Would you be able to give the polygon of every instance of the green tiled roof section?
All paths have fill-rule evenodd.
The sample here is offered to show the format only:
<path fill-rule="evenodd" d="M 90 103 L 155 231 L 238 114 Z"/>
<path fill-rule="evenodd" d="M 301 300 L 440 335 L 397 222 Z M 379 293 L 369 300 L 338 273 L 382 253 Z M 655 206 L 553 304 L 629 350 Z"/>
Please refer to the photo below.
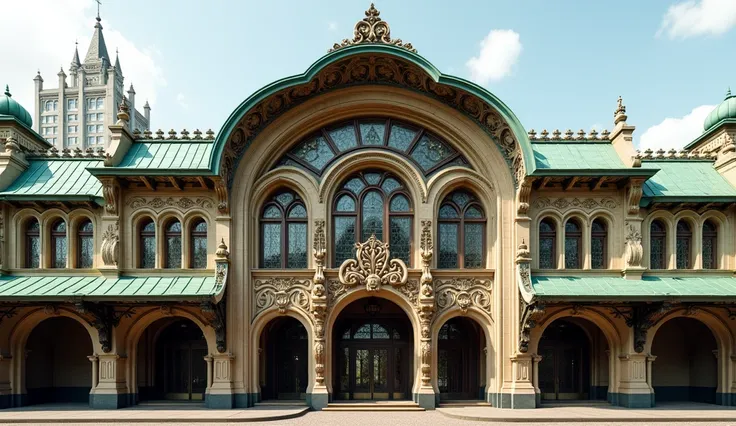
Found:
<path fill-rule="evenodd" d="M 22 173 L 5 191 L 0 192 L 0 198 L 7 199 L 37 198 L 41 200 L 44 196 L 59 197 L 102 197 L 102 186 L 99 180 L 88 172 L 87 168 L 103 166 L 103 161 L 99 160 L 73 159 L 31 159 L 29 163 L 29 168 Z"/>
<path fill-rule="evenodd" d="M 132 145 L 121 162 L 117 167 L 122 168 L 155 169 L 185 169 L 192 170 L 199 169 L 208 170 L 210 157 L 213 145 L 211 141 L 148 141 L 144 142 L 137 142 Z"/>
<path fill-rule="evenodd" d="M 565 142 L 561 143 L 549 142 L 532 143 L 532 145 L 537 169 L 622 169 L 626 168 L 611 144 L 607 142 Z"/>
<path fill-rule="evenodd" d="M 595 276 L 584 277 L 538 276 L 532 275 L 532 284 L 536 297 L 603 299 L 615 297 L 627 299 L 640 298 L 683 297 L 690 298 L 713 298 L 736 297 L 736 278 L 719 276 L 683 277 L 663 277 L 645 276 L 640 280 L 630 280 L 619 277 Z"/>
<path fill-rule="evenodd" d="M 685 160 L 668 160 L 664 161 L 642 161 L 642 167 L 655 167 L 660 169 L 658 173 L 645 182 L 643 189 L 643 197 L 663 197 L 736 197 L 736 189 L 721 175 L 714 169 L 712 161 Z"/>
<path fill-rule="evenodd" d="M 82 297 L 89 299 L 153 298 L 172 299 L 210 297 L 216 293 L 214 276 L 125 277 L 111 278 L 88 276 L 0 276 L 0 300 L 17 299 L 54 299 L 59 298 Z"/>

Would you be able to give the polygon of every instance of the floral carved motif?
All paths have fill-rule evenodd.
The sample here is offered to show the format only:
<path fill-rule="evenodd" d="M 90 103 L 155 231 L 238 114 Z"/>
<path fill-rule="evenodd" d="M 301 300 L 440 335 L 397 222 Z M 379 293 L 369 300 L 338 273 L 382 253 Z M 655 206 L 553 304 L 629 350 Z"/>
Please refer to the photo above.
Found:
<path fill-rule="evenodd" d="M 110 266 L 118 264 L 119 252 L 119 223 L 116 221 L 114 225 L 110 224 L 107 230 L 104 231 L 102 236 L 101 255 L 104 265 Z"/>
<path fill-rule="evenodd" d="M 166 198 L 154 197 L 156 198 L 132 197 L 127 204 L 133 211 L 145 207 L 149 207 L 157 210 L 168 207 L 175 207 L 181 210 L 187 210 L 197 206 L 202 208 L 209 209 L 213 208 L 214 206 L 212 199 L 199 197 L 194 199 L 188 198 L 176 198 L 170 197 Z"/>
<path fill-rule="evenodd" d="M 391 39 L 389 25 L 379 17 L 380 13 L 375 7 L 372 2 L 370 8 L 364 12 L 366 16 L 363 20 L 357 22 L 354 28 L 354 36 L 352 40 L 348 39 L 344 39 L 341 43 L 335 43 L 329 51 L 330 52 L 352 45 L 367 43 L 380 43 L 393 45 L 404 48 L 412 52 L 416 53 L 416 51 L 410 43 L 403 43 L 401 39 Z"/>
<path fill-rule="evenodd" d="M 625 252 L 626 258 L 627 266 L 632 267 L 641 267 L 643 255 L 642 238 L 639 228 L 632 223 L 628 222 L 626 224 L 626 231 L 627 233 L 625 238 L 626 244 Z"/>
<path fill-rule="evenodd" d="M 368 241 L 361 243 L 356 243 L 356 259 L 346 259 L 339 269 L 339 281 L 348 286 L 365 285 L 367 291 L 377 291 L 384 285 L 398 286 L 406 283 L 408 278 L 408 271 L 404 262 L 400 259 L 390 259 L 389 245 L 379 240 L 372 234 Z"/>
<path fill-rule="evenodd" d="M 440 312 L 455 306 L 459 307 L 463 313 L 467 313 L 468 308 L 473 306 L 491 315 L 492 308 L 492 281 L 487 279 L 469 278 L 455 278 L 448 280 L 436 280 L 437 296 L 437 306 Z"/>
<path fill-rule="evenodd" d="M 534 207 L 537 209 L 541 209 L 549 207 L 562 211 L 572 208 L 578 208 L 590 211 L 598 208 L 602 208 L 612 210 L 618 207 L 618 203 L 612 198 L 587 198 L 583 199 L 575 198 L 555 198 L 539 197 L 534 203 Z"/>
<path fill-rule="evenodd" d="M 255 298 L 255 303 L 254 316 L 274 306 L 278 307 L 279 312 L 283 314 L 290 307 L 298 308 L 308 312 L 309 308 L 309 294 L 310 280 L 306 279 L 287 278 L 273 277 L 275 278 L 259 279 L 254 282 Z"/>

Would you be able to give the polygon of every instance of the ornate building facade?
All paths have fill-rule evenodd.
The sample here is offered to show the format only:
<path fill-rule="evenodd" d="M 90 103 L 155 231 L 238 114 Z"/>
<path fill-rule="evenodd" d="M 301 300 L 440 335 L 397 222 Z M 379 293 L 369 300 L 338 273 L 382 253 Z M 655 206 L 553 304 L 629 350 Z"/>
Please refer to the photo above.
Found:
<path fill-rule="evenodd" d="M 619 99 L 611 132 L 526 131 L 509 107 L 485 89 L 437 70 L 409 44 L 394 38 L 373 5 L 355 27 L 354 37 L 336 45 L 303 74 L 283 79 L 249 96 L 226 120 L 219 133 L 134 131 L 127 102 L 120 103 L 107 153 L 55 149 L 31 127 L 31 116 L 7 94 L 0 102 L 0 402 L 7 407 L 54 401 L 88 401 L 93 408 L 116 408 L 159 399 L 204 401 L 208 407 L 247 407 L 264 400 L 301 400 L 318 410 L 341 400 L 409 400 L 428 410 L 447 401 L 480 400 L 501 408 L 532 408 L 552 399 L 602 400 L 625 407 L 648 407 L 665 400 L 689 400 L 731 405 L 736 401 L 734 204 L 736 200 L 736 98 L 730 95 L 707 119 L 703 134 L 683 151 L 635 152 L 623 100 Z"/>

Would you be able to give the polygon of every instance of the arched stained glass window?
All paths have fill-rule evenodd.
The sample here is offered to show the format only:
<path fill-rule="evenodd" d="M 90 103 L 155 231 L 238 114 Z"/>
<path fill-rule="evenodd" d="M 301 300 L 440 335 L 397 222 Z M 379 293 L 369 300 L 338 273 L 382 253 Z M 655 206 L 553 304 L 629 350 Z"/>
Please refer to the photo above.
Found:
<path fill-rule="evenodd" d="M 178 269 L 182 266 L 181 259 L 182 261 L 182 230 L 181 223 L 177 220 L 172 220 L 167 223 L 165 231 L 165 252 L 164 256 L 165 262 L 165 268 Z"/>
<path fill-rule="evenodd" d="M 190 237 L 191 241 L 190 246 L 190 267 L 196 269 L 205 269 L 207 266 L 207 258 L 208 254 L 207 249 L 207 223 L 202 219 L 198 219 L 191 222 L 190 233 Z"/>
<path fill-rule="evenodd" d="M 413 163 L 427 176 L 449 166 L 469 167 L 468 161 L 449 144 L 424 129 L 411 125 L 383 118 L 369 118 L 346 122 L 322 129 L 298 143 L 277 162 L 275 168 L 284 165 L 302 167 L 319 177 L 339 157 L 355 150 L 384 148 L 401 155 Z"/>
<path fill-rule="evenodd" d="M 650 224 L 650 269 L 667 269 L 666 252 L 666 228 L 663 222 L 656 220 Z"/>
<path fill-rule="evenodd" d="M 690 224 L 686 220 L 681 220 L 677 222 L 676 233 L 676 265 L 677 269 L 688 269 L 692 267 L 691 259 L 692 233 Z"/>
<path fill-rule="evenodd" d="M 51 226 L 51 268 L 66 268 L 67 262 L 67 245 L 66 222 L 62 220 L 58 220 Z"/>
<path fill-rule="evenodd" d="M 94 250 L 94 228 L 92 222 L 87 219 L 80 223 L 78 230 L 77 257 L 77 268 L 93 268 Z"/>
<path fill-rule="evenodd" d="M 565 225 L 565 269 L 581 269 L 581 253 L 582 229 L 579 223 L 576 219 L 569 219 Z"/>
<path fill-rule="evenodd" d="M 447 195 L 440 205 L 438 216 L 438 241 L 439 249 L 438 268 L 483 268 L 485 264 L 485 233 L 486 219 L 482 205 L 471 192 L 463 190 L 457 190 Z"/>
<path fill-rule="evenodd" d="M 274 195 L 270 201 L 265 204 L 262 210 L 261 220 L 261 268 L 307 268 L 307 213 L 304 203 L 298 195 L 290 190 L 282 190 Z"/>
<path fill-rule="evenodd" d="M 150 219 L 144 219 L 140 224 L 139 236 L 140 240 L 139 264 L 140 268 L 148 269 L 152 269 L 156 267 L 156 233 L 154 221 Z"/>
<path fill-rule="evenodd" d="M 591 265 L 592 269 L 604 269 L 608 267 L 607 248 L 607 229 L 606 222 L 601 219 L 595 219 L 592 224 L 591 231 Z"/>
<path fill-rule="evenodd" d="M 715 223 L 711 220 L 707 220 L 703 223 L 702 234 L 702 269 L 718 269 L 718 252 L 717 248 L 718 234 L 718 229 Z"/>
<path fill-rule="evenodd" d="M 539 269 L 554 269 L 557 267 L 556 254 L 556 229 L 555 222 L 550 219 L 545 219 L 540 222 L 539 229 Z"/>
<path fill-rule="evenodd" d="M 25 268 L 40 268 L 40 254 L 41 250 L 40 243 L 40 226 L 38 221 L 34 218 L 28 220 L 25 227 Z"/>
<path fill-rule="evenodd" d="M 355 243 L 365 241 L 373 234 L 382 241 L 390 243 L 391 257 L 401 259 L 409 265 L 411 257 L 411 244 L 413 209 L 408 192 L 398 178 L 389 173 L 378 171 L 365 171 L 353 175 L 346 180 L 336 195 L 333 207 L 333 240 L 334 250 L 333 265 L 338 268 L 346 259 L 355 257 Z"/>

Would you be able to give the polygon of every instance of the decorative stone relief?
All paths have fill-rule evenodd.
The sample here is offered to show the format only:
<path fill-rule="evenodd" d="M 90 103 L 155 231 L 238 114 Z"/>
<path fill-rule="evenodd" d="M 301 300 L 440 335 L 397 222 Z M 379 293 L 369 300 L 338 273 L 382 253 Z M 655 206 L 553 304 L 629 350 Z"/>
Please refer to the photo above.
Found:
<path fill-rule="evenodd" d="M 629 186 L 627 190 L 627 210 L 628 214 L 633 215 L 637 215 L 640 209 L 639 204 L 643 194 L 643 185 L 646 179 L 642 178 L 631 178 L 630 181 Z"/>
<path fill-rule="evenodd" d="M 372 234 L 368 241 L 361 243 L 356 243 L 356 259 L 346 259 L 339 269 L 338 277 L 341 283 L 347 286 L 365 285 L 367 291 L 372 292 L 380 290 L 382 285 L 400 286 L 406 283 L 408 278 L 408 271 L 404 262 L 400 259 L 390 259 L 389 245 L 379 240 Z"/>
<path fill-rule="evenodd" d="M 437 296 L 437 306 L 440 312 L 444 311 L 454 306 L 459 307 L 463 313 L 467 313 L 468 309 L 472 306 L 477 308 L 491 315 L 492 311 L 492 281 L 488 279 L 468 278 L 455 278 L 448 280 L 436 280 Z"/>
<path fill-rule="evenodd" d="M 214 208 L 214 203 L 212 199 L 199 197 L 193 199 L 184 197 L 178 198 L 171 197 L 163 198 L 157 197 L 153 198 L 133 197 L 128 200 L 127 204 L 133 211 L 144 207 L 148 207 L 157 210 L 167 207 L 175 207 L 181 210 L 187 210 L 193 207 L 198 206 L 202 208 L 209 209 Z"/>
<path fill-rule="evenodd" d="M 324 386 L 325 356 L 325 322 L 327 314 L 328 305 L 327 298 L 327 292 L 324 285 L 325 284 L 324 269 L 326 254 L 325 221 L 320 219 L 314 221 L 314 227 L 313 256 L 315 264 L 315 274 L 313 278 L 311 294 L 310 308 L 314 324 L 315 334 L 313 347 L 313 351 L 315 359 L 315 381 L 317 386 Z"/>
<path fill-rule="evenodd" d="M 107 230 L 104 231 L 102 236 L 101 255 L 104 265 L 109 266 L 117 265 L 119 257 L 119 224 L 117 220 L 114 225 L 110 224 Z"/>
<path fill-rule="evenodd" d="M 522 215 L 526 215 L 529 209 L 529 205 L 532 187 L 535 178 L 531 177 L 526 177 L 521 183 L 517 191 L 517 214 Z"/>
<path fill-rule="evenodd" d="M 116 178 L 112 177 L 100 177 L 99 179 L 102 184 L 103 195 L 105 202 L 105 210 L 107 214 L 114 215 L 118 215 L 118 201 L 120 189 L 119 185 Z"/>
<path fill-rule="evenodd" d="M 255 280 L 254 285 L 255 295 L 254 302 L 255 306 L 254 313 L 254 317 L 275 305 L 282 314 L 290 307 L 298 308 L 308 312 L 310 301 L 309 294 L 310 280 L 304 279 L 273 277 L 275 278 L 259 279 Z"/>
<path fill-rule="evenodd" d="M 433 278 L 431 274 L 431 262 L 433 255 L 433 243 L 431 231 L 432 227 L 432 222 L 429 220 L 424 220 L 421 222 L 422 230 L 420 241 L 420 246 L 422 262 L 421 290 L 424 297 L 429 297 L 433 296 L 432 282 Z"/>
<path fill-rule="evenodd" d="M 627 267 L 641 267 L 643 255 L 642 238 L 639 227 L 630 222 L 626 222 L 626 231 L 627 233 L 625 237 L 626 245 L 625 252 Z"/>
<path fill-rule="evenodd" d="M 328 53 L 351 45 L 370 43 L 377 43 L 393 45 L 410 51 L 416 53 L 416 49 L 414 49 L 411 43 L 403 43 L 401 39 L 392 39 L 390 35 L 390 28 L 387 22 L 383 21 L 379 16 L 380 12 L 375 8 L 372 2 L 370 8 L 364 12 L 366 16 L 363 20 L 357 22 L 354 28 L 354 36 L 352 40 L 348 39 L 344 39 L 341 43 L 335 43 Z"/>
<path fill-rule="evenodd" d="M 605 197 L 603 198 L 587 198 L 583 199 L 575 198 L 555 198 L 539 197 L 534 203 L 534 207 L 537 209 L 541 209 L 551 207 L 559 211 L 565 211 L 574 208 L 579 208 L 588 211 L 598 208 L 603 208 L 608 210 L 612 210 L 618 207 L 618 203 L 612 198 Z"/>

